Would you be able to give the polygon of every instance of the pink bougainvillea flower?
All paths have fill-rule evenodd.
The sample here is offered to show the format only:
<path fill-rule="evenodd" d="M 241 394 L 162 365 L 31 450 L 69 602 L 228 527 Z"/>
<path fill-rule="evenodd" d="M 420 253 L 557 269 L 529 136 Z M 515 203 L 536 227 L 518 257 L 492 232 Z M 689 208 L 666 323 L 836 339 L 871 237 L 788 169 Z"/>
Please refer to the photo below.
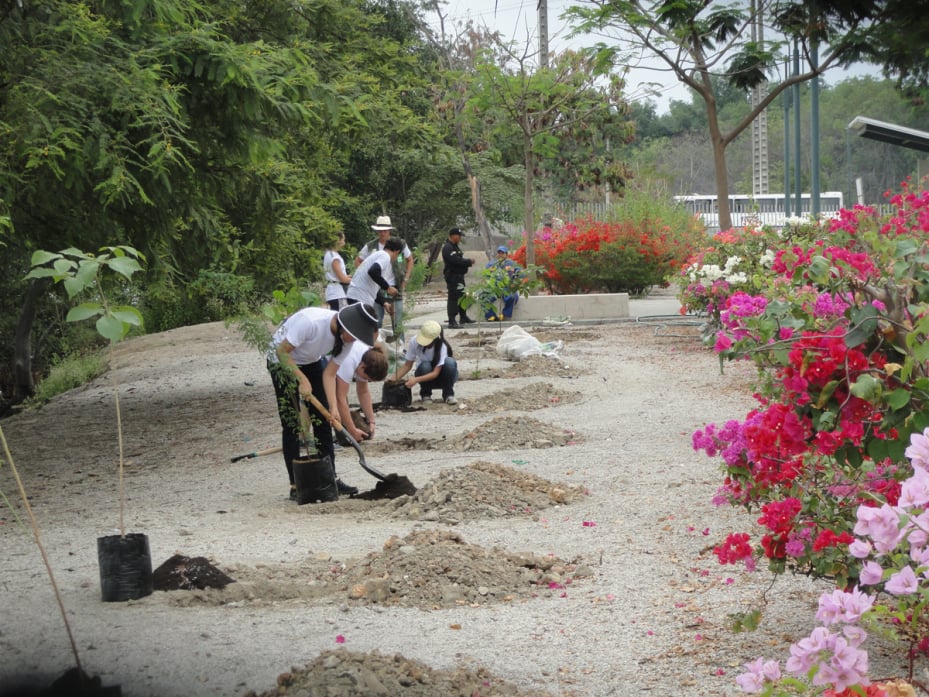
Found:
<path fill-rule="evenodd" d="M 869 560 L 864 563 L 858 579 L 862 585 L 874 585 L 880 583 L 882 579 L 883 571 L 882 567 L 876 562 Z"/>
<path fill-rule="evenodd" d="M 583 527 L 594 527 L 598 524 L 597 523 L 592 521 L 583 521 L 582 524 Z"/>
<path fill-rule="evenodd" d="M 910 459 L 914 467 L 929 468 L 929 437 L 923 433 L 912 433 L 910 437 L 910 444 L 905 451 L 905 456 Z"/>
<path fill-rule="evenodd" d="M 884 587 L 887 592 L 893 595 L 898 596 L 913 594 L 917 592 L 918 588 L 918 582 L 914 571 L 910 566 L 906 566 L 899 571 L 895 573 L 889 578 Z"/>
<path fill-rule="evenodd" d="M 925 507 L 929 500 L 929 470 L 919 467 L 914 467 L 913 475 L 908 479 L 902 483 L 900 496 L 898 502 L 900 506 L 909 508 L 920 507 Z"/>
<path fill-rule="evenodd" d="M 344 636 L 340 634 L 336 636 L 335 641 L 338 644 L 344 644 L 346 640 Z"/>

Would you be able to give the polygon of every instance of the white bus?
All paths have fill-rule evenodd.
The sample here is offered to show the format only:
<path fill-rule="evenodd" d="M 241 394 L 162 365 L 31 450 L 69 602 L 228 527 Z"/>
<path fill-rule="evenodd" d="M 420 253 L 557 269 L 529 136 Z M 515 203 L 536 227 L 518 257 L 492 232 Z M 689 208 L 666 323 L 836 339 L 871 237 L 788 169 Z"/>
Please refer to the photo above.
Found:
<path fill-rule="evenodd" d="M 740 228 L 752 225 L 761 225 L 779 228 L 784 226 L 786 219 L 784 194 L 744 195 L 729 195 L 731 222 L 733 227 Z M 674 196 L 675 201 L 682 203 L 693 214 L 701 217 L 708 232 L 715 232 L 719 231 L 718 197 L 714 195 L 696 195 Z M 835 191 L 820 192 L 820 217 L 825 218 L 834 217 L 843 206 L 843 193 Z M 796 200 L 794 196 L 790 196 L 791 211 L 790 216 L 811 219 L 811 195 L 805 192 L 801 197 L 801 211 L 796 211 Z"/>

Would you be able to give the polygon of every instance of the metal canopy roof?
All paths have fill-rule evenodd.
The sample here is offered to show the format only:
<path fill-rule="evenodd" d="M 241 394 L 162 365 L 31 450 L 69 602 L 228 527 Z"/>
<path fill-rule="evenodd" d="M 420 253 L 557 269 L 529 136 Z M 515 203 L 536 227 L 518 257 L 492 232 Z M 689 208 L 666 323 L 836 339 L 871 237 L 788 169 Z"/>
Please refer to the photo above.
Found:
<path fill-rule="evenodd" d="M 860 136 L 923 152 L 929 152 L 929 132 L 922 131 L 860 116 L 853 119 L 848 125 L 848 129 L 857 131 Z"/>

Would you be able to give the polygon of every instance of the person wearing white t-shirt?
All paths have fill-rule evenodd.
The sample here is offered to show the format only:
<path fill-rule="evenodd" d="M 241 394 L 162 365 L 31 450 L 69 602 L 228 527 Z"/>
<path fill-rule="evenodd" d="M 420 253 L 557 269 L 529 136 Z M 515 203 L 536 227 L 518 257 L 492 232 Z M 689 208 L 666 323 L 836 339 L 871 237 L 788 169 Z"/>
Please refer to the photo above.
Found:
<path fill-rule="evenodd" d="M 368 303 L 374 305 L 381 305 L 388 303 L 386 307 L 387 312 L 394 313 L 389 301 L 399 293 L 393 269 L 393 263 L 402 248 L 402 242 L 394 237 L 387 241 L 384 250 L 375 252 L 369 255 L 355 271 L 348 289 L 346 293 L 349 303 Z"/>
<path fill-rule="evenodd" d="M 424 322 L 416 336 L 410 340 L 405 357 L 405 363 L 399 368 L 396 379 L 402 378 L 415 366 L 414 376 L 405 381 L 405 386 L 411 389 L 416 385 L 420 384 L 420 396 L 423 403 L 431 403 L 433 389 L 441 389 L 443 402 L 451 405 L 458 404 L 454 394 L 454 386 L 458 378 L 458 366 L 452 348 L 445 338 L 441 325 L 437 322 L 430 320 Z"/>
<path fill-rule="evenodd" d="M 357 441 L 374 438 L 376 423 L 369 383 L 384 380 L 388 371 L 388 359 L 381 344 L 371 347 L 356 341 L 350 349 L 332 358 L 324 372 L 324 384 L 330 404 L 337 404 L 338 422 L 334 424 L 338 431 L 342 426 Z M 368 434 L 355 426 L 348 401 L 349 389 L 354 381 L 359 404 L 369 427 Z"/>
<path fill-rule="evenodd" d="M 397 284 L 398 294 L 392 298 L 391 305 L 394 312 L 393 316 L 396 328 L 400 331 L 398 337 L 402 344 L 403 340 L 402 336 L 403 310 L 403 293 L 410 280 L 414 266 L 413 254 L 409 247 L 403 239 L 391 235 L 396 229 L 392 224 L 389 216 L 383 215 L 378 217 L 375 224 L 370 227 L 377 233 L 377 238 L 368 242 L 360 248 L 355 260 L 356 269 L 373 252 L 385 249 L 385 245 L 389 239 L 399 239 L 403 243 L 400 253 L 393 263 L 393 269 Z M 384 305 L 378 305 L 379 315 L 379 320 L 383 324 Z"/>
<path fill-rule="evenodd" d="M 344 260 L 339 252 L 345 245 L 345 234 L 341 232 L 333 247 L 328 248 L 324 254 L 323 263 L 324 274 L 327 281 L 325 292 L 325 299 L 330 309 L 337 311 L 347 304 L 345 289 L 351 281 L 351 276 L 347 274 Z"/>
<path fill-rule="evenodd" d="M 291 499 L 297 499 L 293 462 L 300 454 L 301 426 L 299 416 L 301 399 L 306 400 L 312 393 L 328 411 L 328 401 L 323 379 L 327 354 L 339 355 L 346 352 L 354 342 L 373 343 L 377 332 L 376 312 L 371 305 L 355 304 L 344 308 L 337 313 L 327 308 L 310 307 L 297 311 L 282 322 L 271 339 L 266 355 L 268 368 L 275 391 L 282 430 L 282 451 L 291 487 Z M 307 407 L 312 417 L 313 434 L 318 454 L 329 457 L 334 469 L 335 463 L 332 427 L 319 410 L 309 403 Z M 357 493 L 357 489 L 337 480 L 339 492 L 345 494 Z"/>

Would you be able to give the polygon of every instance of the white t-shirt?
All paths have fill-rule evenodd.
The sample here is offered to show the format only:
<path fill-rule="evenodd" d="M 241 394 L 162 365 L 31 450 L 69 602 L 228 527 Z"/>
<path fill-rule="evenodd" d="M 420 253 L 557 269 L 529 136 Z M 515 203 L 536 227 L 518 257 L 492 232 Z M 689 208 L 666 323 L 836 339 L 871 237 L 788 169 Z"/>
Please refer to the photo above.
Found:
<path fill-rule="evenodd" d="M 352 277 L 352 281 L 346 294 L 351 299 L 366 303 L 374 304 L 380 287 L 368 274 L 369 269 L 376 264 L 380 267 L 382 276 L 390 286 L 397 286 L 392 266 L 390 255 L 385 251 L 378 251 L 369 255 L 355 271 Z"/>
<path fill-rule="evenodd" d="M 328 282 L 325 291 L 325 301 L 338 300 L 346 297 L 345 291 L 341 283 L 335 273 L 332 267 L 335 260 L 339 260 L 343 273 L 347 273 L 344 260 L 338 252 L 334 250 L 326 250 L 323 260 L 323 266 L 326 278 Z"/>
<path fill-rule="evenodd" d="M 272 339 L 268 353 L 268 359 L 273 362 L 278 362 L 276 348 L 286 339 L 294 348 L 290 355 L 298 365 L 306 365 L 316 362 L 331 352 L 336 341 L 331 329 L 331 320 L 338 313 L 327 308 L 317 307 L 309 307 L 300 310 L 288 317 L 277 329 Z"/>
<path fill-rule="evenodd" d="M 405 361 L 410 361 L 417 365 L 423 361 L 427 361 L 431 362 L 433 367 L 444 365 L 447 355 L 447 348 L 444 342 L 439 342 L 437 346 L 438 352 L 438 360 L 433 359 L 437 349 L 423 347 L 418 343 L 414 336 L 409 342 L 405 357 Z"/>
<path fill-rule="evenodd" d="M 371 347 L 361 341 L 354 341 L 349 350 L 343 350 L 338 357 L 333 357 L 333 361 L 339 368 L 336 374 L 338 378 L 349 384 L 355 379 L 363 382 L 367 382 L 363 377 L 356 375 L 357 368 L 361 365 L 364 355 Z"/>

